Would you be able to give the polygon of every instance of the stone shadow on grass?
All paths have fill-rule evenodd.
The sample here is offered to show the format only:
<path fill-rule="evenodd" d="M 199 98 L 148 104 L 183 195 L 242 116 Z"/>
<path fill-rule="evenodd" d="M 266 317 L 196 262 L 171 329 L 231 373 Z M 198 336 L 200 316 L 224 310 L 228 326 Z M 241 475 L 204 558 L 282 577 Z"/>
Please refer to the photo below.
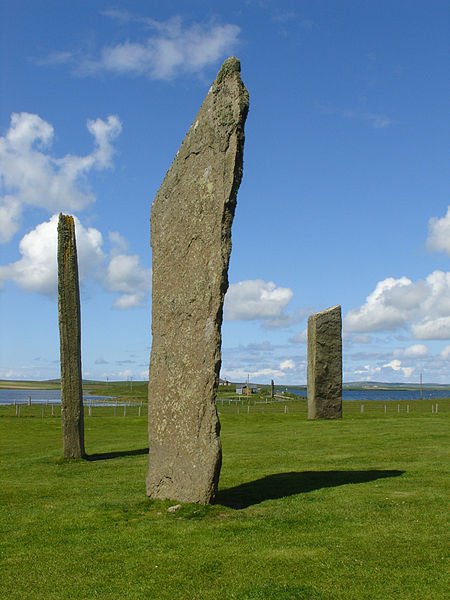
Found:
<path fill-rule="evenodd" d="M 96 461 L 105 460 L 123 457 L 141 455 L 148 454 L 150 448 L 145 448 L 133 450 L 118 451 L 103 453 L 92 454 L 88 454 L 84 456 L 85 460 L 90 461 Z"/>
<path fill-rule="evenodd" d="M 272 499 L 277 499 L 298 494 L 305 493 L 324 488 L 352 484 L 367 483 L 378 479 L 401 476 L 405 472 L 398 470 L 373 470 L 312 471 L 298 472 L 288 472 L 268 475 L 257 480 L 244 483 L 234 487 L 219 491 L 216 498 L 215 503 L 238 510 Z"/>

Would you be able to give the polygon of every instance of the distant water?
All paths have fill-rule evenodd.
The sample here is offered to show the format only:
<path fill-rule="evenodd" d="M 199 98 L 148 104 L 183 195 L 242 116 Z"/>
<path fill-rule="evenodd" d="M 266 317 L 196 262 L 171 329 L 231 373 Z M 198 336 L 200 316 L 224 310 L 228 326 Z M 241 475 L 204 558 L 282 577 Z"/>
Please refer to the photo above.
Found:
<path fill-rule="evenodd" d="M 414 400 L 426 399 L 434 400 L 450 398 L 450 390 L 437 390 L 425 389 L 421 392 L 420 390 L 395 390 L 369 389 L 355 390 L 357 389 L 347 390 L 343 389 L 343 400 L 387 401 Z M 298 389 L 290 389 L 289 391 L 293 394 L 306 397 L 306 390 Z"/>
<path fill-rule="evenodd" d="M 61 395 L 59 390 L 32 390 L 34 389 L 23 390 L 13 389 L 15 390 L 0 389 L 0 404 L 28 404 L 30 397 L 32 404 L 59 404 L 61 401 Z M 93 406 L 97 403 L 105 406 L 104 400 L 113 400 L 115 397 L 107 396 L 103 396 L 83 395 L 84 402 Z"/>

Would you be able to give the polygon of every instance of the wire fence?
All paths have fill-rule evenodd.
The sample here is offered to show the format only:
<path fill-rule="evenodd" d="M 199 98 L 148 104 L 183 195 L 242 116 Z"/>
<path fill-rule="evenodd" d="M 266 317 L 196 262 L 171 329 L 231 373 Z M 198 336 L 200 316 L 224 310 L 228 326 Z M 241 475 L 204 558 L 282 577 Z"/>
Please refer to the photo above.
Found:
<path fill-rule="evenodd" d="M 438 400 L 369 401 L 343 401 L 343 418 L 403 418 L 426 415 L 433 417 L 450 415 L 450 399 L 440 399 Z M 280 415 L 307 418 L 307 404 L 306 399 L 300 399 L 278 398 L 265 400 L 249 398 L 219 398 L 215 401 L 219 416 L 238 416 L 244 418 L 259 415 Z M 102 417 L 124 418 L 129 417 L 148 418 L 148 405 L 146 401 L 122 401 L 101 403 L 97 402 L 84 402 L 84 413 L 85 419 Z M 61 403 L 50 402 L 14 402 L 0 405 L 0 417 L 33 418 L 56 418 L 61 416 Z"/>

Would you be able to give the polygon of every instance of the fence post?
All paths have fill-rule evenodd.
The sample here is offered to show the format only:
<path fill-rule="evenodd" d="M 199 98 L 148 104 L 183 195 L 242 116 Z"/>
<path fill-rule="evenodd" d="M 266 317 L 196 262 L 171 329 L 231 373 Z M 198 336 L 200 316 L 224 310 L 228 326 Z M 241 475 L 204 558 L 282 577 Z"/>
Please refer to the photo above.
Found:
<path fill-rule="evenodd" d="M 360 408 L 360 413 L 363 414 L 364 412 L 364 404 L 362 404 Z"/>

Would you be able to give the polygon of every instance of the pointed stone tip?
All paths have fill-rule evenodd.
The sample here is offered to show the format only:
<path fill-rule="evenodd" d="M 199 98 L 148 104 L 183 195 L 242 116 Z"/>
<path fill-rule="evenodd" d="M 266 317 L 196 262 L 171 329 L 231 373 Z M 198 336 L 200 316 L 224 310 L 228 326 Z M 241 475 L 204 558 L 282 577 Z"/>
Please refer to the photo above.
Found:
<path fill-rule="evenodd" d="M 222 66 L 222 69 L 226 68 L 229 71 L 235 71 L 240 72 L 241 70 L 241 66 L 240 61 L 237 57 L 233 56 L 227 58 L 224 62 Z"/>
<path fill-rule="evenodd" d="M 226 77 L 234 73 L 241 73 L 241 67 L 240 60 L 233 56 L 228 58 L 224 61 L 220 70 L 217 76 L 217 80 L 220 81 Z"/>

